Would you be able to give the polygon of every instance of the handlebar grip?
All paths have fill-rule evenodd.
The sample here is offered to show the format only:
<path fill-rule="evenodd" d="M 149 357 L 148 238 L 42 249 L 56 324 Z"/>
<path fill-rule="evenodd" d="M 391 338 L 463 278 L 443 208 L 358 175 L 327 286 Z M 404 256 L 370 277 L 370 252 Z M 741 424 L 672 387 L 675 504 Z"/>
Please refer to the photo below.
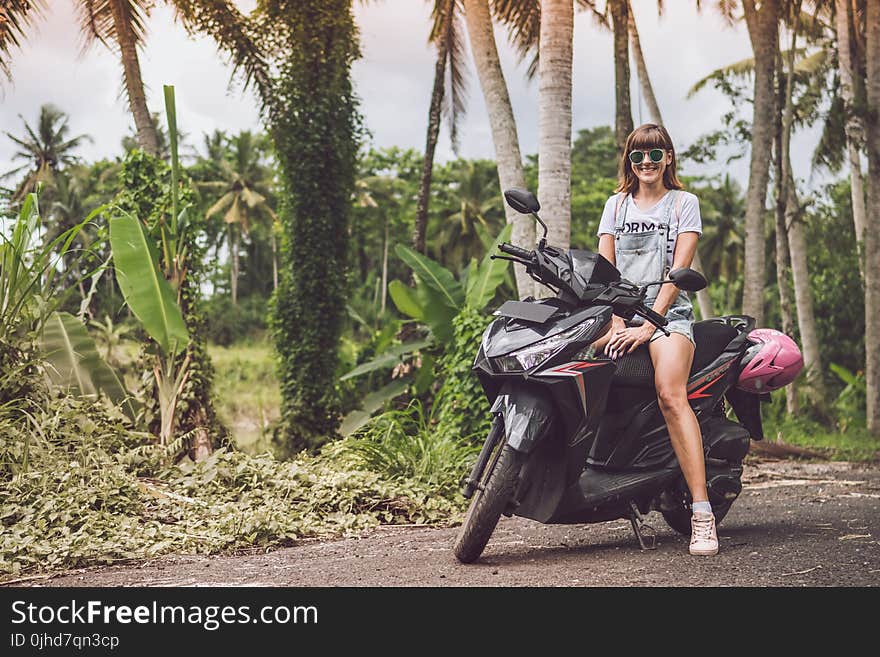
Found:
<path fill-rule="evenodd" d="M 639 310 L 639 314 L 641 314 L 648 319 L 657 325 L 664 327 L 668 324 L 668 320 L 665 316 L 661 315 L 652 309 L 645 307 Z"/>
<path fill-rule="evenodd" d="M 534 252 L 506 243 L 501 243 L 498 247 L 500 251 L 519 258 L 530 261 L 534 259 Z"/>

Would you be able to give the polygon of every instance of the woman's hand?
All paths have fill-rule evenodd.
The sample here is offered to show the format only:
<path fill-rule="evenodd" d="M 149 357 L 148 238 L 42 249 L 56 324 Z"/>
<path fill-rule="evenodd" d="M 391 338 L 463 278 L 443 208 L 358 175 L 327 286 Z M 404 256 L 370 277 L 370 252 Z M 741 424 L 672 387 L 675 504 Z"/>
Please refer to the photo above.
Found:
<path fill-rule="evenodd" d="M 652 324 L 645 322 L 644 324 L 634 327 L 625 327 L 619 328 L 613 325 L 611 338 L 605 348 L 605 352 L 610 358 L 615 359 L 633 351 L 640 345 L 648 342 L 653 335 L 656 329 Z"/>

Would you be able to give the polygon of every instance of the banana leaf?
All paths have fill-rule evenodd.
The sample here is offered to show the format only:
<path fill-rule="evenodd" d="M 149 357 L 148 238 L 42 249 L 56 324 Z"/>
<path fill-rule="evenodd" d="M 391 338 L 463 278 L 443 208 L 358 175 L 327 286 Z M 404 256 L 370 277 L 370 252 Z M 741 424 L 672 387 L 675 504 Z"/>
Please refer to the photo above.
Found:
<path fill-rule="evenodd" d="M 190 340 L 180 309 L 177 304 L 174 292 L 160 270 L 155 245 L 137 218 L 120 210 L 117 215 L 110 219 L 110 239 L 116 276 L 124 298 L 149 335 L 159 344 L 165 354 L 173 355 L 184 349 Z"/>
<path fill-rule="evenodd" d="M 377 391 L 366 396 L 363 401 L 361 408 L 352 411 L 344 418 L 340 428 L 341 435 L 349 436 L 365 425 L 376 411 L 384 407 L 385 403 L 406 392 L 409 386 L 409 381 L 405 379 L 396 379 Z"/>
<path fill-rule="evenodd" d="M 395 279 L 389 283 L 388 290 L 392 300 L 399 311 L 403 314 L 418 320 L 424 321 L 425 317 L 425 310 L 417 296 L 415 290 L 407 286 L 399 280 Z"/>
<path fill-rule="evenodd" d="M 401 244 L 396 244 L 395 249 L 398 256 L 409 266 L 413 269 L 420 281 L 439 293 L 439 298 L 452 309 L 459 310 L 464 302 L 464 292 L 460 283 L 456 280 L 451 272 L 438 263 Z"/>
<path fill-rule="evenodd" d="M 342 376 L 339 380 L 342 381 L 356 377 L 377 370 L 394 366 L 401 361 L 401 357 L 431 345 L 433 341 L 429 339 L 402 344 L 390 348 L 370 361 L 362 364 Z"/>
<path fill-rule="evenodd" d="M 509 240 L 512 230 L 512 224 L 507 224 L 502 230 L 476 270 L 476 275 L 469 275 L 465 302 L 467 306 L 481 311 L 493 297 L 498 286 L 504 282 L 509 261 L 498 259 L 492 259 L 491 255 L 498 253 L 497 246 L 502 242 Z"/>
<path fill-rule="evenodd" d="M 130 394 L 114 371 L 99 355 L 94 341 L 81 321 L 71 314 L 64 312 L 54 312 L 45 324 L 40 340 L 40 346 L 45 365 L 45 370 L 52 385 L 78 396 L 91 397 L 103 393 L 133 421 L 138 413 Z"/>

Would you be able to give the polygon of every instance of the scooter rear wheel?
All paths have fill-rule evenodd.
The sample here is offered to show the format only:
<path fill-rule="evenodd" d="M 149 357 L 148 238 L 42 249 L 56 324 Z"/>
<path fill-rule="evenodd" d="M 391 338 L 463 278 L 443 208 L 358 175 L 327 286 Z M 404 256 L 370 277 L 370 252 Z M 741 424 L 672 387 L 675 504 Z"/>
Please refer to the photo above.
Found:
<path fill-rule="evenodd" d="M 482 479 L 483 487 L 475 491 L 466 517 L 459 531 L 454 548 L 455 557 L 462 563 L 471 563 L 478 560 L 508 503 L 514 494 L 518 483 L 522 462 L 522 456 L 508 445 L 502 443 L 499 447 L 500 453 L 493 467 L 488 468 Z"/>
<path fill-rule="evenodd" d="M 689 507 L 681 507 L 683 508 L 661 512 L 667 524 L 677 532 L 687 537 L 691 537 L 691 519 L 692 513 Z M 713 506 L 713 512 L 715 516 L 716 527 L 718 526 L 728 513 L 732 505 L 732 501 Z"/>

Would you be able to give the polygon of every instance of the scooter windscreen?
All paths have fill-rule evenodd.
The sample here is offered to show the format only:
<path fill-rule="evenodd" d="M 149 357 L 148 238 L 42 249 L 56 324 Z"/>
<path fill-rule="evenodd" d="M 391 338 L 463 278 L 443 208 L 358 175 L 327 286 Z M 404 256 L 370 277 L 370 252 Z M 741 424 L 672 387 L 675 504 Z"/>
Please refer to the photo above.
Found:
<path fill-rule="evenodd" d="M 587 285 L 616 282 L 621 279 L 620 271 L 602 255 L 588 250 L 573 249 L 569 251 L 572 269 Z"/>

